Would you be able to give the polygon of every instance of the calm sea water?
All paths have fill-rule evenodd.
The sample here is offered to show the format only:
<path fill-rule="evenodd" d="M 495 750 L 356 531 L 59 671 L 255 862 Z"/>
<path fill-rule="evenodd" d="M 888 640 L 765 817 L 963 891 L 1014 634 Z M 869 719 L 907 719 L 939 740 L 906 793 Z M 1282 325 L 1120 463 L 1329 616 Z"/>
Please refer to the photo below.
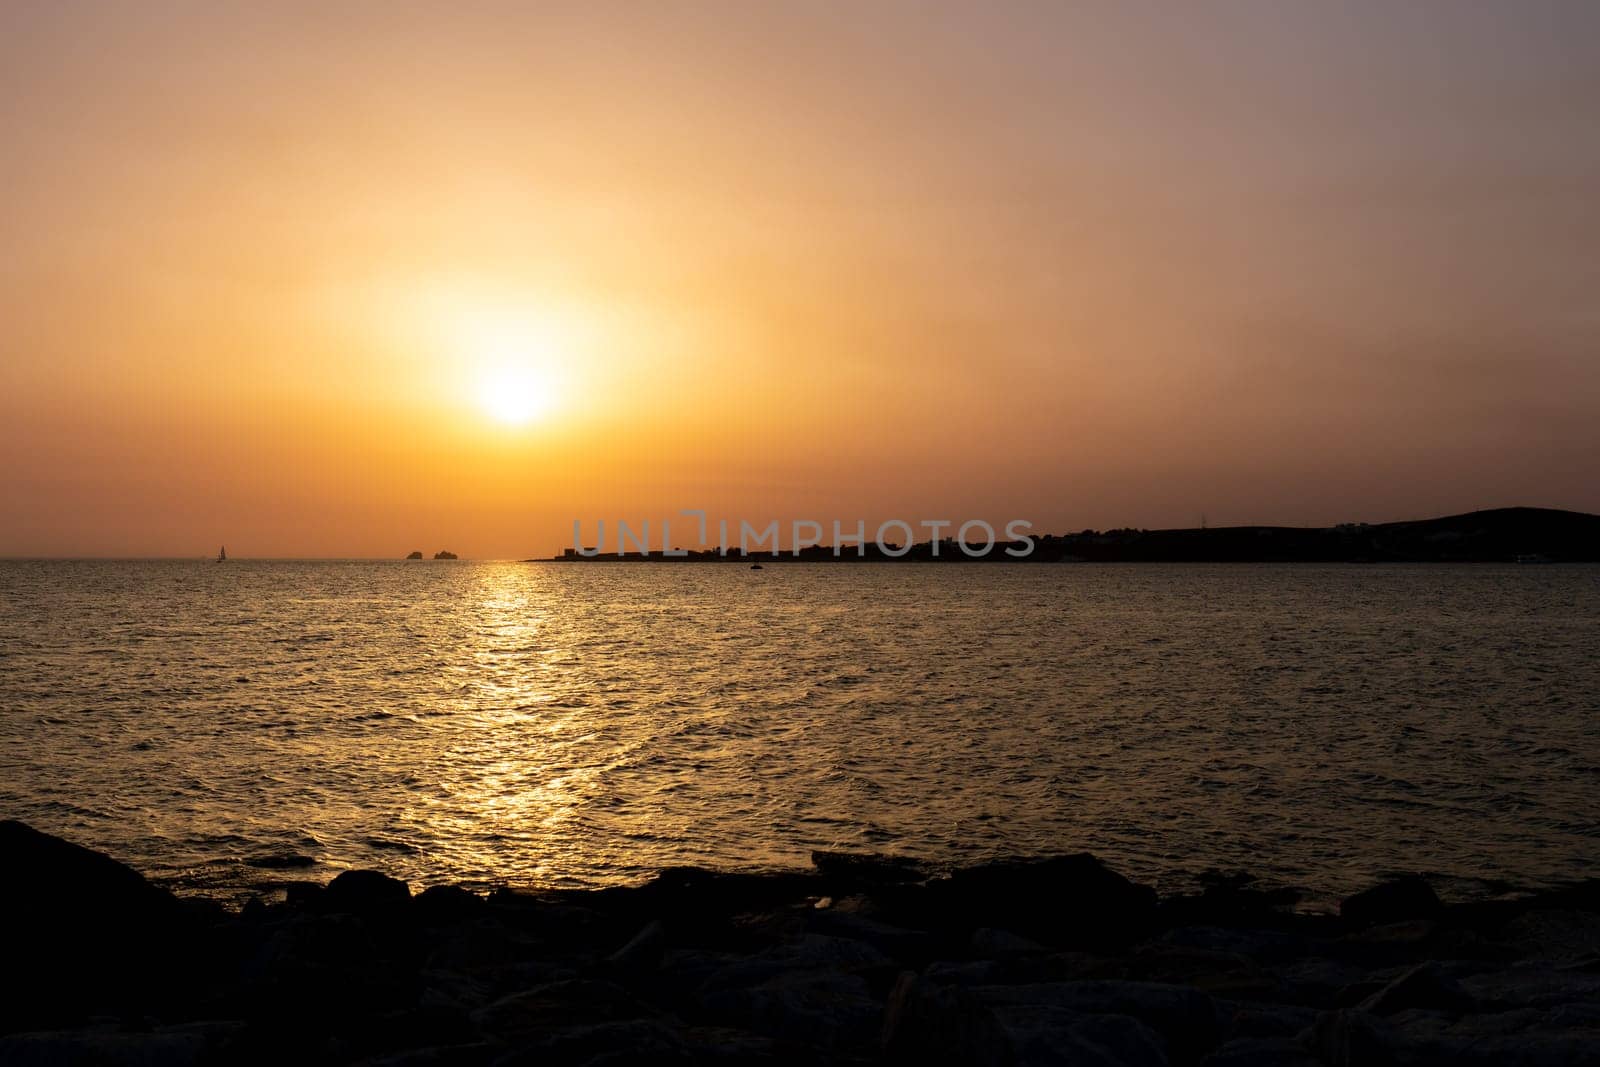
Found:
<path fill-rule="evenodd" d="M 1600 875 L 1600 568 L 1556 566 L 768 566 L 239 561 L 235 562 L 0 562 L 0 813 L 107 851 L 173 885 L 219 894 L 366 865 L 418 882 L 596 885 L 636 879 L 667 864 L 746 868 L 804 865 L 812 848 L 887 850 L 946 863 L 1089 849 L 1132 876 L 1174 889 L 1209 868 L 1244 869 L 1330 897 L 1398 868 L 1443 875 L 1459 894 Z M 293 855 L 317 862 L 289 872 L 263 865 Z"/>

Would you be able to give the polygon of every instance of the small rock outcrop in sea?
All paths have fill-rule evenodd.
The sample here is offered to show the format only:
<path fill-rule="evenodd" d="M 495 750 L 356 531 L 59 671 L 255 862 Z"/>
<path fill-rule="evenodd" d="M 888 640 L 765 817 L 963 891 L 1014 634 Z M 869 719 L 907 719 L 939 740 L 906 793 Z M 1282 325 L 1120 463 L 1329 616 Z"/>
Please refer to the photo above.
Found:
<path fill-rule="evenodd" d="M 424 558 L 421 550 L 414 550 L 404 557 L 407 560 L 421 560 Z"/>
<path fill-rule="evenodd" d="M 444 550 L 440 550 L 433 555 L 433 560 L 455 560 L 459 558 L 455 553 Z"/>
<path fill-rule="evenodd" d="M 670 1063 L 810 1064 L 935 1063 L 1243 1066 L 1251 1065 L 1600 1064 L 1600 882 L 1520 899 L 1444 905 L 1417 883 L 1353 895 L 1339 916 L 1294 914 L 1281 895 L 1236 877 L 1164 900 L 1086 854 L 981 865 L 940 875 L 908 859 L 818 852 L 813 871 L 739 875 L 676 867 L 637 887 L 537 892 L 434 886 L 419 892 L 377 871 L 347 871 L 328 883 L 288 882 L 284 902 L 254 901 L 239 913 L 176 898 L 115 861 L 14 823 L 0 823 L 0 930 L 15 991 L 0 1002 L 0 1063 L 327 1063 L 468 1065 Z"/>

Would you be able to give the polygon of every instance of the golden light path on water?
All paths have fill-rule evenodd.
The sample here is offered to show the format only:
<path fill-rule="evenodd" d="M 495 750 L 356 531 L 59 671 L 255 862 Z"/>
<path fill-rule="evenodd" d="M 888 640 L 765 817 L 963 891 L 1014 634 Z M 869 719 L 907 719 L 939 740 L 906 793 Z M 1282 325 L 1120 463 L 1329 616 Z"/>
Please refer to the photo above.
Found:
<path fill-rule="evenodd" d="M 481 568 L 472 589 L 470 613 L 476 618 L 480 639 L 469 662 L 455 668 L 475 710 L 464 737 L 458 738 L 446 765 L 475 770 L 439 783 L 449 802 L 424 805 L 416 821 L 437 826 L 446 834 L 462 840 L 485 837 L 493 841 L 522 843 L 537 859 L 528 874 L 537 882 L 555 881 L 582 857 L 571 854 L 584 849 L 581 837 L 568 832 L 599 776 L 595 769 L 570 766 L 561 759 L 574 740 L 589 740 L 594 736 L 584 717 L 558 707 L 554 692 L 541 680 L 559 654 L 538 644 L 541 635 L 550 632 L 549 604 L 530 596 L 522 567 Z M 477 860 L 484 870 L 493 870 L 494 855 L 487 851 Z M 566 848 L 551 854 L 550 843 L 563 843 Z"/>
<path fill-rule="evenodd" d="M 667 865 L 757 868 L 804 865 L 815 847 L 893 851 L 945 863 L 1089 849 L 1134 876 L 1172 886 L 1212 868 L 1250 870 L 1331 896 L 1391 869 L 1424 869 L 1449 878 L 1541 883 L 1600 873 L 1589 796 L 1600 758 L 1592 723 L 1600 686 L 1600 571 L 1595 568 L 1268 566 L 742 566 L 241 561 L 0 563 L 0 811 L 112 853 L 179 886 L 229 897 L 355 867 L 378 867 L 420 884 L 598 885 L 638 880 Z"/>

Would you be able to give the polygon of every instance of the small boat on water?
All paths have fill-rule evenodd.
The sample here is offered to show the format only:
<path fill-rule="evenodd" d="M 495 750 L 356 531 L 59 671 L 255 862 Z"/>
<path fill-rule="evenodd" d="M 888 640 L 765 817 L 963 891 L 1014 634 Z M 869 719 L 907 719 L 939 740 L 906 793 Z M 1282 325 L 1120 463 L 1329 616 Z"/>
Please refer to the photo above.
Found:
<path fill-rule="evenodd" d="M 225 547 L 225 545 L 219 548 L 219 553 L 215 561 L 216 563 L 227 562 L 227 557 Z"/>

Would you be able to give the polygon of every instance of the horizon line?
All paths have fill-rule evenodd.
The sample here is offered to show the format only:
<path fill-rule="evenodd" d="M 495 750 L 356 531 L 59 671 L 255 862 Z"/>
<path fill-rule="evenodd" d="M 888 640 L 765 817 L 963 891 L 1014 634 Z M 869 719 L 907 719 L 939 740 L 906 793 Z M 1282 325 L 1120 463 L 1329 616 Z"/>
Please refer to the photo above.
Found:
<path fill-rule="evenodd" d="M 1325 530 L 1349 526 L 1369 527 L 1434 522 L 1491 512 L 1512 511 L 1543 511 L 1598 518 L 1600 514 L 1544 505 L 1513 504 L 1481 508 L 1422 518 L 1397 519 L 1379 522 L 1349 521 L 1325 525 L 1258 523 L 1204 524 L 1185 527 L 1149 527 L 1115 526 L 1100 528 L 1087 527 L 1055 533 L 1028 533 L 1032 540 L 1078 536 L 1087 530 L 1103 533 L 1127 530 L 1146 532 L 1215 532 L 1250 529 Z M 522 563 L 561 562 L 561 548 L 555 556 L 458 556 L 453 559 L 439 560 L 425 556 L 420 559 L 390 555 L 247 555 L 230 557 L 227 562 L 449 562 Z M 0 562 L 219 562 L 208 552 L 194 554 L 85 554 L 57 555 L 33 553 L 0 554 Z M 674 551 L 706 552 L 716 548 L 715 543 L 698 547 L 675 546 Z M 929 541 L 912 541 L 911 545 L 929 544 Z M 651 552 L 637 558 L 648 561 Z M 819 543 L 818 547 L 833 547 L 827 543 Z"/>

